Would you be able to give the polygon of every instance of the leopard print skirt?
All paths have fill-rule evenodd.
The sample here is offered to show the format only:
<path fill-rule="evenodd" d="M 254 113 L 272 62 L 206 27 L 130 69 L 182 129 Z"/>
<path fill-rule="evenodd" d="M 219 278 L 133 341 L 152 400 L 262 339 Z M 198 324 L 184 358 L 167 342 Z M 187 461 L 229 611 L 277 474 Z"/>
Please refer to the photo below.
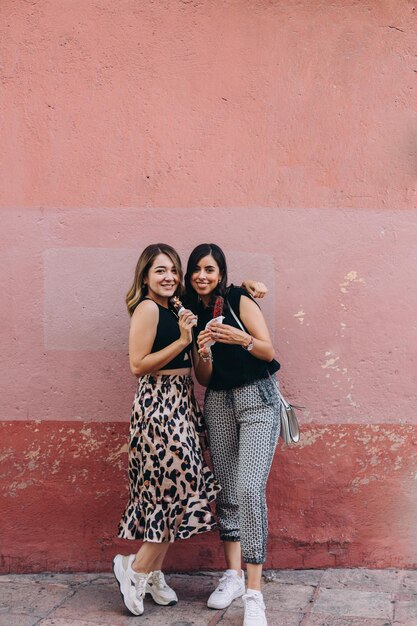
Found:
<path fill-rule="evenodd" d="M 215 497 L 220 488 L 204 460 L 200 441 L 204 434 L 203 418 L 194 395 L 192 378 L 188 376 L 172 375 L 146 375 L 139 379 L 131 413 L 128 469 L 130 492 L 130 499 L 119 524 L 118 537 L 134 540 L 140 539 L 151 542 L 169 542 L 190 537 L 194 534 L 212 530 L 217 525 L 209 504 Z"/>

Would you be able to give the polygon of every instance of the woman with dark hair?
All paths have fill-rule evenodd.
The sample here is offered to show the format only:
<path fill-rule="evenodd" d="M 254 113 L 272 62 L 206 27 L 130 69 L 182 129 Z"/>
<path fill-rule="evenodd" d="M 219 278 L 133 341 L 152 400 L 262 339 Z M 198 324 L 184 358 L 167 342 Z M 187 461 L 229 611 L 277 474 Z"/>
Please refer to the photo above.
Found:
<path fill-rule="evenodd" d="M 126 297 L 126 303 L 131 319 L 129 337 L 129 355 L 131 372 L 139 379 L 131 413 L 129 453 L 129 476 L 130 498 L 119 525 L 119 538 L 144 541 L 137 553 L 126 556 L 118 555 L 113 559 L 113 569 L 126 607 L 133 615 L 141 615 L 144 610 L 144 596 L 148 592 L 157 604 L 172 605 L 178 601 L 175 591 L 168 586 L 161 570 L 170 543 L 214 528 L 216 524 L 209 505 L 221 488 L 204 462 L 199 436 L 203 439 L 205 430 L 200 409 L 194 396 L 191 374 L 192 330 L 197 320 L 193 312 L 172 305 L 174 298 L 183 297 L 183 275 L 179 256 L 173 248 L 165 244 L 155 244 L 147 247 L 141 254 L 136 267 L 133 284 Z M 262 284 L 248 281 L 248 287 L 261 295 L 264 291 Z M 200 370 L 201 360 L 195 348 L 193 356 L 195 368 Z"/>
<path fill-rule="evenodd" d="M 210 608 L 221 609 L 227 607 L 236 598 L 243 595 L 245 609 L 244 626 L 266 626 L 265 607 L 261 590 L 262 565 L 266 559 L 267 511 L 265 495 L 266 485 L 280 430 L 279 408 L 280 402 L 275 379 L 271 377 L 279 368 L 265 320 L 259 307 L 244 289 L 227 285 L 227 265 L 223 251 L 216 244 L 202 244 L 194 249 L 189 258 L 185 280 L 190 307 L 198 316 L 197 328 L 199 353 L 203 360 L 195 371 L 199 382 L 207 387 L 204 410 L 215 477 L 222 488 L 217 500 L 217 511 L 227 568 L 207 603 Z M 242 555 L 247 568 L 248 586 L 245 594 L 244 574 L 241 568 Z"/>

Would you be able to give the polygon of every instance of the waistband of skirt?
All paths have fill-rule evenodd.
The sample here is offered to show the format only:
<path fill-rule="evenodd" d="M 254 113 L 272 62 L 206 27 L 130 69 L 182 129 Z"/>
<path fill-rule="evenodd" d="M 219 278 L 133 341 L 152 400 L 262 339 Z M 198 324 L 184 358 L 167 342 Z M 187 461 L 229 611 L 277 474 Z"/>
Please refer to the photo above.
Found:
<path fill-rule="evenodd" d="M 167 374 L 147 374 L 138 378 L 138 385 L 145 383 L 148 383 L 155 386 L 159 386 L 164 384 L 173 383 L 180 383 L 184 385 L 188 385 L 193 384 L 193 379 L 191 375 Z"/>

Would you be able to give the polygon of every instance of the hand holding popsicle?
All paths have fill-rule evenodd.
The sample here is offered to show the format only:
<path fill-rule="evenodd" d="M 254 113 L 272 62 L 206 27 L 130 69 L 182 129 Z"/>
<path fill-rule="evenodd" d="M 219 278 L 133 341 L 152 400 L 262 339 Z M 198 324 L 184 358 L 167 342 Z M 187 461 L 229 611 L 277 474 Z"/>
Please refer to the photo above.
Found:
<path fill-rule="evenodd" d="M 210 332 L 210 338 L 205 345 L 207 346 L 205 347 L 210 347 L 216 343 L 216 341 L 213 337 L 213 333 L 210 327 L 213 323 L 223 324 L 222 323 L 225 317 L 221 315 L 211 320 L 208 321 L 206 325 L 205 330 Z"/>
<path fill-rule="evenodd" d="M 178 296 L 173 296 L 170 300 L 170 302 L 172 306 L 178 315 L 179 317 L 186 310 Z"/>
<path fill-rule="evenodd" d="M 212 345 L 212 334 L 210 330 L 204 330 L 199 333 L 197 340 L 198 352 L 203 361 L 212 361 L 212 355 L 210 345 Z"/>
<path fill-rule="evenodd" d="M 197 317 L 193 313 L 193 312 L 185 308 L 182 303 L 178 297 L 174 296 L 170 301 L 173 308 L 176 312 L 178 316 L 178 322 L 181 334 L 181 338 L 187 346 L 192 342 L 193 338 L 192 333 L 192 329 L 197 323 Z"/>
<path fill-rule="evenodd" d="M 178 296 L 175 296 L 170 299 L 171 304 L 173 308 L 176 312 L 180 320 L 184 314 L 187 314 L 187 316 L 192 316 L 193 318 L 193 322 L 190 326 L 196 326 L 197 324 L 197 316 L 194 315 L 190 310 L 185 308 L 182 303 Z"/>
<path fill-rule="evenodd" d="M 224 299 L 222 296 L 218 296 L 216 299 L 213 311 L 213 319 L 209 320 L 206 325 L 205 330 L 209 330 L 211 325 L 214 323 L 222 324 L 223 320 L 225 319 L 223 315 Z M 216 343 L 216 341 L 213 337 L 213 333 L 211 333 L 211 339 L 206 343 L 206 347 L 210 347 Z"/>

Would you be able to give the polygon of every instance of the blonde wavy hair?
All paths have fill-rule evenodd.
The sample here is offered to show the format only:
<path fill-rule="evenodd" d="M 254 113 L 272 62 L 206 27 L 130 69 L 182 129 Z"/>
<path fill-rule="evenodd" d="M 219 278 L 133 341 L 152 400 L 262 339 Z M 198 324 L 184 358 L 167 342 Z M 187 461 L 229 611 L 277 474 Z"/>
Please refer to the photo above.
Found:
<path fill-rule="evenodd" d="M 143 251 L 140 256 L 136 266 L 133 283 L 126 296 L 126 304 L 130 317 L 141 300 L 146 296 L 147 288 L 143 281 L 146 277 L 156 257 L 160 254 L 165 254 L 170 258 L 176 269 L 179 280 L 179 284 L 174 295 L 180 296 L 183 292 L 183 273 L 180 259 L 178 254 L 171 246 L 161 243 L 148 245 Z"/>

